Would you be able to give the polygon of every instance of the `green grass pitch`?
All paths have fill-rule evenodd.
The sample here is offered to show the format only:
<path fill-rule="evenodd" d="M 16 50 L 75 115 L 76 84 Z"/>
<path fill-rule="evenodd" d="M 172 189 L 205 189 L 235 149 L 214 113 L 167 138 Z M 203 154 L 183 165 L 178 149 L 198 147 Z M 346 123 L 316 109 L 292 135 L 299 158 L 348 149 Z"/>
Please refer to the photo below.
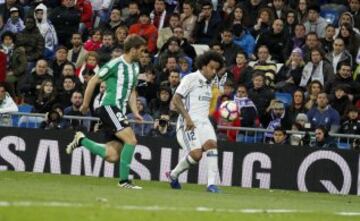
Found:
<path fill-rule="evenodd" d="M 78 221 L 87 220 L 123 221 L 128 220 L 185 221 L 192 220 L 203 221 L 243 220 L 247 221 L 258 220 L 282 220 L 287 221 L 324 220 L 328 221 L 347 220 L 360 220 L 360 198 L 356 196 L 344 196 L 321 193 L 304 193 L 293 191 L 247 189 L 236 187 L 222 187 L 222 193 L 218 194 L 207 193 L 203 185 L 184 184 L 182 190 L 173 190 L 169 188 L 168 183 L 135 180 L 135 183 L 144 187 L 144 190 L 126 190 L 116 187 L 116 179 L 61 175 L 41 174 L 6 171 L 0 171 L 0 221 L 20 220 L 18 221 L 35 220 L 40 221 L 47 220 L 62 221 L 74 220 Z"/>

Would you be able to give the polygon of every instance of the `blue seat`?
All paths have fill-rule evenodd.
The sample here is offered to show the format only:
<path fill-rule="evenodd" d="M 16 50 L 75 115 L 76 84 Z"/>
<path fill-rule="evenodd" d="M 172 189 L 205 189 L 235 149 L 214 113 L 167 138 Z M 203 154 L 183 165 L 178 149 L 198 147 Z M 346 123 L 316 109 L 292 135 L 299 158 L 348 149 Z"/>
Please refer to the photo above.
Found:
<path fill-rule="evenodd" d="M 325 4 L 321 6 L 321 9 L 320 16 L 324 18 L 327 22 L 336 26 L 338 25 L 338 21 L 341 14 L 345 11 L 346 11 L 346 7 L 342 5 L 334 4 Z"/>
<path fill-rule="evenodd" d="M 292 95 L 289 93 L 285 93 L 277 92 L 275 93 L 275 97 L 278 101 L 279 100 L 284 103 L 286 107 L 290 106 L 292 103 Z"/>
<path fill-rule="evenodd" d="M 350 150 L 351 149 L 351 145 L 348 143 L 342 142 L 338 142 L 337 145 L 339 149 L 346 149 Z"/>
<path fill-rule="evenodd" d="M 263 134 L 261 133 L 257 133 L 256 135 L 250 136 L 251 135 L 238 134 L 236 138 L 236 142 L 247 143 L 262 143 L 263 139 Z"/>
<path fill-rule="evenodd" d="M 18 112 L 25 113 L 30 113 L 32 111 L 33 107 L 32 105 L 26 104 L 20 104 L 22 105 L 18 105 Z M 17 115 L 13 115 L 12 118 L 13 125 L 16 126 L 18 125 L 18 122 L 21 116 Z"/>

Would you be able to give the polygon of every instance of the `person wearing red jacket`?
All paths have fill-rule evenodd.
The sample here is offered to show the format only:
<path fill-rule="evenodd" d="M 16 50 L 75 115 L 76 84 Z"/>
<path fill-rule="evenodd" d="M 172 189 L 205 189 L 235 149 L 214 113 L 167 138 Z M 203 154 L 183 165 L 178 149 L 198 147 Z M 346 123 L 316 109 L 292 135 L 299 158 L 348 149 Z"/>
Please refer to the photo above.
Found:
<path fill-rule="evenodd" d="M 158 31 L 156 27 L 152 24 L 151 24 L 149 15 L 142 13 L 139 18 L 139 19 L 138 23 L 131 25 L 129 30 L 129 34 L 137 34 L 141 36 L 146 40 L 147 40 L 148 51 L 152 53 L 156 52 L 157 48 L 157 43 Z"/>
<path fill-rule="evenodd" d="M 91 30 L 92 28 L 92 22 L 93 12 L 91 3 L 87 0 L 76 0 L 76 8 L 81 12 L 80 25 L 79 32 L 84 33 L 85 31 L 85 33 Z"/>

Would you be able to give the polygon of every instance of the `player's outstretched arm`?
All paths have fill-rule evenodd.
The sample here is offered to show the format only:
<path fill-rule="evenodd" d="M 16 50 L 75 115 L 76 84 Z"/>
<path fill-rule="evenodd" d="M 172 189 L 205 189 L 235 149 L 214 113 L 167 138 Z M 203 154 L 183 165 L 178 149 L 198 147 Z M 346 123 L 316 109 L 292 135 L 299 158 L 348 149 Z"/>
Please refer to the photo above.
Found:
<path fill-rule="evenodd" d="M 188 130 L 192 130 L 196 127 L 195 126 L 189 114 L 185 108 L 185 107 L 183 103 L 181 94 L 175 93 L 174 97 L 173 95 L 172 103 L 179 114 L 181 114 L 185 120 L 186 128 L 184 129 Z"/>
<path fill-rule="evenodd" d="M 80 107 L 80 111 L 84 114 L 88 112 L 90 102 L 94 91 L 97 84 L 99 84 L 101 82 L 100 78 L 96 75 L 94 75 L 89 81 L 85 90 L 84 98 L 82 106 Z"/>

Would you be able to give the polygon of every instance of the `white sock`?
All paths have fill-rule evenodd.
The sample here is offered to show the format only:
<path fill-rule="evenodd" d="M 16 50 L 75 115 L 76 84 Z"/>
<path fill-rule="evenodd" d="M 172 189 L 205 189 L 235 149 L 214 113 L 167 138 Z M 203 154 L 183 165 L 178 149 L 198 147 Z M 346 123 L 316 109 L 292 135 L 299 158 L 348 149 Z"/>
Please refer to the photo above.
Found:
<path fill-rule="evenodd" d="M 218 153 L 217 149 L 211 149 L 207 151 L 207 157 L 208 181 L 208 186 L 212 185 L 216 185 L 216 179 L 219 171 L 218 166 Z"/>
<path fill-rule="evenodd" d="M 192 165 L 198 164 L 197 163 L 190 155 L 186 155 L 180 162 L 179 161 L 176 167 L 171 171 L 170 176 L 173 178 L 177 178 L 180 174 L 188 169 Z"/>

